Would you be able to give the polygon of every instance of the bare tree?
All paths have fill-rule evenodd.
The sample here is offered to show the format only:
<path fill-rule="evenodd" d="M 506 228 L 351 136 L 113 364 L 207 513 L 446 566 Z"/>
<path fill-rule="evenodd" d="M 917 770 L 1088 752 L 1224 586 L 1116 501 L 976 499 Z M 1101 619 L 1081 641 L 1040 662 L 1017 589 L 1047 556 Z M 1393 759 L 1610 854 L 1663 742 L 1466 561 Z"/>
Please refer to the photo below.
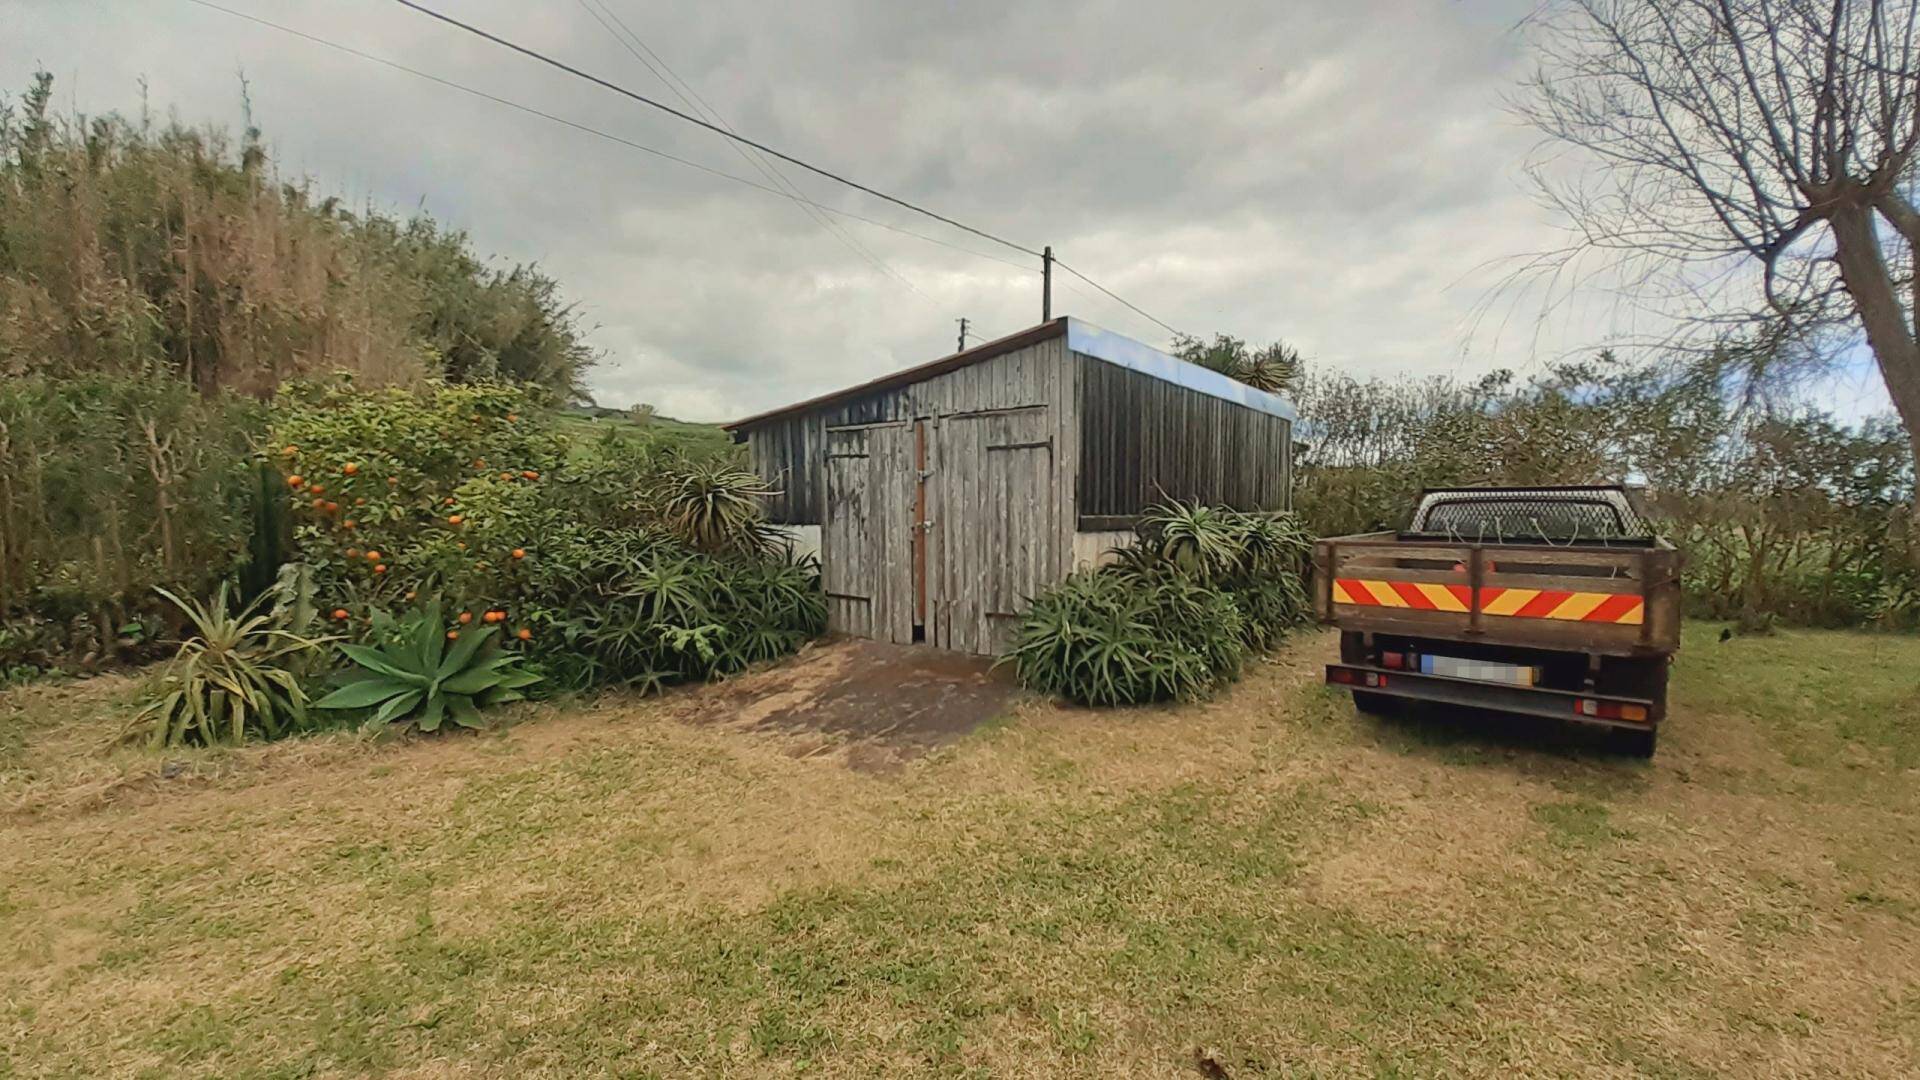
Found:
<path fill-rule="evenodd" d="M 1920 227 L 1913 191 L 1920 122 L 1919 0 L 1548 0 L 1532 21 L 1543 58 L 1518 109 L 1557 146 L 1585 152 L 1544 162 L 1535 173 L 1548 197 L 1573 223 L 1577 243 L 1562 254 L 1609 253 L 1629 290 L 1687 322 L 1723 336 L 1735 328 L 1771 355 L 1784 343 L 1813 343 L 1827 354 L 1864 336 L 1920 462 L 1920 280 L 1913 272 Z"/>

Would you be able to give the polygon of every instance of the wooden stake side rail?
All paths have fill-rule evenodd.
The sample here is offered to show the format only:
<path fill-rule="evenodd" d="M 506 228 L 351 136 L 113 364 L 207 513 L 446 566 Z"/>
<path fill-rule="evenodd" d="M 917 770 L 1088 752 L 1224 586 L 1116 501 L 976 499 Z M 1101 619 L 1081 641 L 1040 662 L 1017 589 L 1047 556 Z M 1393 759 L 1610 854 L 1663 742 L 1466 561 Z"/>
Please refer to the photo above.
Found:
<path fill-rule="evenodd" d="M 1647 547 L 1577 548 L 1537 544 L 1470 544 L 1403 540 L 1390 532 L 1329 539 L 1316 545 L 1314 595 L 1318 617 L 1343 629 L 1611 655 L 1637 655 L 1668 652 L 1678 648 L 1680 554 L 1663 540 Z"/>

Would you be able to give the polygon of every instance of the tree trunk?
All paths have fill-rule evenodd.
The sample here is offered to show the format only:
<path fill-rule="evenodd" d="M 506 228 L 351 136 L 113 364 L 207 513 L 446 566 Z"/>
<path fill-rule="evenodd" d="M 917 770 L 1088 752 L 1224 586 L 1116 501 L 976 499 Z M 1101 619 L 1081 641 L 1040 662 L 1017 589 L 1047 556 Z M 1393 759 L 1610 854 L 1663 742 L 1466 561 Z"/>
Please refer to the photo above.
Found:
<path fill-rule="evenodd" d="M 1841 276 L 1859 311 L 1868 342 L 1893 403 L 1905 427 L 1916 466 L 1920 471 L 1920 349 L 1896 294 L 1877 236 L 1873 212 L 1864 205 L 1843 204 L 1832 211 L 1830 219 Z M 1920 496 L 1910 508 L 1912 535 L 1920 538 Z M 1920 568 L 1920 543 L 1909 546 L 1911 560 Z"/>

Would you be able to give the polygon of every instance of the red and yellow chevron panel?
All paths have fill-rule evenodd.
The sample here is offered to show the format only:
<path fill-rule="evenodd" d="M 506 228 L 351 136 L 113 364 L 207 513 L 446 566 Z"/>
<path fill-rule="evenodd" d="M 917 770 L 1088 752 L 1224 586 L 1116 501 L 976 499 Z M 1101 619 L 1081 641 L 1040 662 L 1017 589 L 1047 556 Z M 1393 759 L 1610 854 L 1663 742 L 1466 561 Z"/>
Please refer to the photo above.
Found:
<path fill-rule="evenodd" d="M 1640 595 L 1486 586 L 1480 590 L 1481 610 L 1488 615 L 1636 625 L 1643 623 L 1645 605 Z M 1332 590 L 1334 603 L 1362 606 L 1398 607 L 1417 610 L 1468 613 L 1473 593 L 1468 585 L 1358 579 L 1335 579 Z"/>

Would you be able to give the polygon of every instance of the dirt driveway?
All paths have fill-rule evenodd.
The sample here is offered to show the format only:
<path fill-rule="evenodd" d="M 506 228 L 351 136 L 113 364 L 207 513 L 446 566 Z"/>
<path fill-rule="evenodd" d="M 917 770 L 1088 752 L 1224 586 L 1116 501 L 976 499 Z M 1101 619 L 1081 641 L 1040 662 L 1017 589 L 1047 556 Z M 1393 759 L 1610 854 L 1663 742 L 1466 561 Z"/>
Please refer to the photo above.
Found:
<path fill-rule="evenodd" d="M 1019 691 L 1008 668 L 992 669 L 992 660 L 923 646 L 901 646 L 853 638 L 827 641 L 769 669 L 753 672 L 701 694 L 690 716 L 698 722 L 792 735 L 792 753 L 800 757 L 840 753 L 850 767 L 867 772 L 886 772 L 962 737 L 1009 711 Z"/>

